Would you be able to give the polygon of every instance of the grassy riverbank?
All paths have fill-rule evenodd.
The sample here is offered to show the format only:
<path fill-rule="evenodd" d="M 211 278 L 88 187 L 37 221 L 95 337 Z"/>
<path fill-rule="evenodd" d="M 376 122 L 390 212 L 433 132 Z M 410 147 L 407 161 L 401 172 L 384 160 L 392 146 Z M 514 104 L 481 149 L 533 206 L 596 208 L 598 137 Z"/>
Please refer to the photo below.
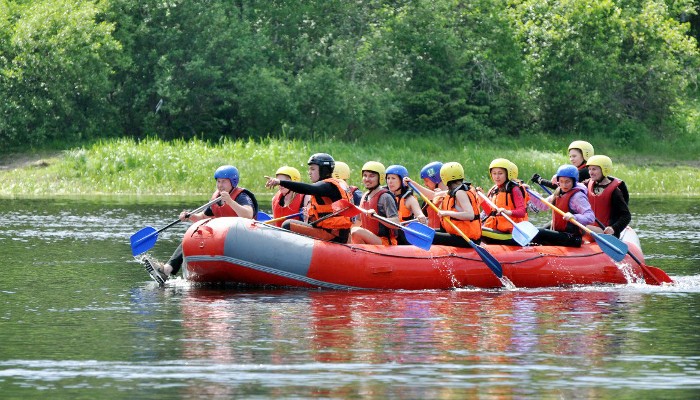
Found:
<path fill-rule="evenodd" d="M 264 188 L 264 175 L 272 175 L 280 165 L 291 165 L 301 170 L 303 180 L 308 181 L 305 171 L 309 155 L 316 152 L 328 152 L 338 160 L 348 162 L 352 171 L 351 184 L 360 185 L 360 168 L 366 160 L 376 160 L 388 165 L 398 163 L 407 167 L 416 180 L 422 166 L 433 160 L 462 162 L 469 180 L 480 186 L 490 186 L 487 168 L 492 159 L 500 157 L 509 158 L 519 166 L 521 179 L 527 180 L 535 171 L 545 176 L 553 173 L 558 166 L 569 161 L 565 153 L 569 140 L 555 142 L 550 139 L 533 137 L 515 143 L 505 142 L 474 143 L 467 140 L 455 140 L 452 144 L 442 137 L 438 140 L 430 137 L 404 138 L 399 136 L 389 139 L 385 138 L 352 142 L 322 140 L 312 143 L 286 139 L 242 140 L 238 141 L 224 140 L 214 143 L 197 140 L 165 142 L 157 139 L 137 141 L 130 139 L 117 139 L 56 153 L 43 159 L 0 171 L 0 197 L 31 197 L 89 195 L 208 196 L 213 188 L 213 171 L 222 164 L 233 164 L 241 171 L 241 185 L 253 191 L 262 199 L 268 199 L 273 193 Z M 699 196 L 700 190 L 695 183 L 700 170 L 696 159 L 680 160 L 662 156 L 627 152 L 613 146 L 603 146 L 593 140 L 597 153 L 611 155 L 615 164 L 614 175 L 626 180 L 633 195 L 666 195 Z"/>

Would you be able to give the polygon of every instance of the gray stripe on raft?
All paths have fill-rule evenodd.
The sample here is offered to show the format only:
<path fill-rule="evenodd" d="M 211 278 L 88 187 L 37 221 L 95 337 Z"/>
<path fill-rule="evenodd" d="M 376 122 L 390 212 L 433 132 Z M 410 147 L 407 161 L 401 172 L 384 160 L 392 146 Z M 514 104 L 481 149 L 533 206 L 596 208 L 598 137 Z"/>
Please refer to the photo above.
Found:
<path fill-rule="evenodd" d="M 292 234 L 288 231 L 259 224 L 242 223 L 240 219 L 236 224 L 232 225 L 226 235 L 223 255 L 258 265 L 270 267 L 274 269 L 302 276 L 307 276 L 309 270 L 314 247 L 314 240 L 308 237 Z"/>
<path fill-rule="evenodd" d="M 274 268 L 231 257 L 223 256 L 191 256 L 186 258 L 186 262 L 225 262 L 242 266 L 266 273 L 300 281 L 316 286 L 330 289 L 345 290 L 361 290 L 365 288 L 337 284 L 321 281 Z M 261 282 L 260 284 L 265 284 Z"/>

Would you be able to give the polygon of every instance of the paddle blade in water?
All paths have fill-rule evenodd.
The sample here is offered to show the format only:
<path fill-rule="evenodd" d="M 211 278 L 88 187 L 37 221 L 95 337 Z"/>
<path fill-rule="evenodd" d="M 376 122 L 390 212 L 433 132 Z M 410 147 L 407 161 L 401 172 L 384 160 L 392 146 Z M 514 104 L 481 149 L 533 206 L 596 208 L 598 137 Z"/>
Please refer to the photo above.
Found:
<path fill-rule="evenodd" d="M 135 256 L 145 252 L 152 248 L 155 244 L 157 240 L 157 232 L 155 228 L 148 226 L 138 231 L 130 237 L 132 255 Z"/>
<path fill-rule="evenodd" d="M 272 219 L 272 217 L 266 213 L 261 211 L 260 210 L 257 214 L 255 220 L 263 222 L 268 221 Z"/>
<path fill-rule="evenodd" d="M 628 246 L 623 242 L 614 236 L 606 234 L 593 234 L 601 250 L 611 257 L 614 261 L 618 262 L 625 258 L 627 254 L 628 250 Z"/>
<path fill-rule="evenodd" d="M 503 273 L 501 264 L 485 249 L 478 245 L 472 241 L 469 241 L 470 245 L 474 248 L 484 262 L 493 272 L 499 279 L 503 277 Z"/>
<path fill-rule="evenodd" d="M 531 223 L 527 221 L 523 221 L 515 224 L 512 234 L 512 238 L 521 246 L 527 246 L 534 238 L 538 234 L 539 230 Z"/>
<path fill-rule="evenodd" d="M 435 232 L 432 228 L 417 222 L 412 222 L 403 228 L 407 241 L 413 245 L 422 249 L 427 250 L 431 249 L 432 242 Z"/>
<path fill-rule="evenodd" d="M 674 282 L 664 271 L 656 267 L 646 265 L 642 265 L 646 273 L 647 273 L 660 284 L 665 283 L 673 284 Z"/>

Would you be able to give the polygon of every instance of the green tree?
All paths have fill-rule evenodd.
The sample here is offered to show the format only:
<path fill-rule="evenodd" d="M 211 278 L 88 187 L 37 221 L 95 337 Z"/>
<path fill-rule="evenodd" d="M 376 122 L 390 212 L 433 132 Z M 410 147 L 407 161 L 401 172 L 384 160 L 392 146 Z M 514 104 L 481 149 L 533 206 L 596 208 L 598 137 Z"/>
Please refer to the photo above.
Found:
<path fill-rule="evenodd" d="M 685 93 L 688 83 L 697 73 L 697 50 L 693 38 L 687 35 L 687 27 L 672 18 L 664 2 L 651 0 L 615 2 L 611 0 L 565 0 L 554 2 L 527 0 L 513 2 L 512 14 L 520 32 L 520 41 L 526 45 L 527 62 L 532 72 L 532 89 L 543 129 L 552 132 L 598 132 L 619 133 L 621 141 L 628 141 L 641 130 L 656 131 L 671 116 L 672 108 Z"/>
<path fill-rule="evenodd" d="M 1 25 L 3 54 L 0 86 L 4 100 L 0 113 L 4 118 L 0 125 L 0 142 L 30 146 L 53 140 L 70 141 L 80 140 L 114 132 L 114 107 L 108 100 L 112 87 L 111 76 L 115 63 L 119 59 L 120 45 L 111 37 L 112 25 L 95 21 L 99 11 L 94 2 L 57 0 L 21 3 L 2 2 L 4 11 Z"/>

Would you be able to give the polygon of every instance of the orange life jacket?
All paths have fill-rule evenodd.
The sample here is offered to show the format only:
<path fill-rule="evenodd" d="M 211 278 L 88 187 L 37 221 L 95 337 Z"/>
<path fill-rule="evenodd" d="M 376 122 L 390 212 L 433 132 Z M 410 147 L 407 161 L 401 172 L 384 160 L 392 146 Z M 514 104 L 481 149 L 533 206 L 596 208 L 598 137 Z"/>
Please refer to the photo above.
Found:
<path fill-rule="evenodd" d="M 591 205 L 591 207 L 597 219 L 605 226 L 609 226 L 611 211 L 611 200 L 613 192 L 621 185 L 622 181 L 616 178 L 611 177 L 611 183 L 607 185 L 601 193 L 596 195 L 594 192 L 595 182 L 591 179 L 588 183 L 588 199 Z"/>
<path fill-rule="evenodd" d="M 413 191 L 410 189 L 408 189 L 403 193 L 395 196 L 398 206 L 398 217 L 401 222 L 410 220 L 414 218 L 414 216 L 411 209 L 406 206 L 406 199 L 413 195 Z"/>
<path fill-rule="evenodd" d="M 308 221 L 312 222 L 320 218 L 333 212 L 332 204 L 333 202 L 329 197 L 321 197 L 320 199 L 316 196 L 311 196 L 309 204 L 308 214 L 309 216 Z M 352 226 L 352 222 L 350 218 L 345 216 L 337 215 L 320 222 L 314 226 L 325 229 L 348 229 Z M 337 187 L 342 199 L 352 202 L 348 195 L 348 188 L 346 183 L 341 180 L 333 178 L 328 178 L 323 180 L 323 182 L 332 183 Z"/>
<path fill-rule="evenodd" d="M 515 187 L 523 193 L 523 201 L 527 206 L 526 192 L 520 185 L 512 181 L 505 182 L 505 190 L 501 190 L 498 186 L 494 185 L 489 191 L 487 195 L 495 204 L 499 208 L 504 208 L 507 210 L 514 210 L 515 208 L 512 193 Z M 495 210 L 493 215 L 489 215 L 484 223 L 485 227 L 502 232 L 512 232 L 513 226 L 506 218 L 501 215 L 495 215 Z M 527 213 L 524 217 L 509 217 L 516 223 L 528 220 Z"/>
<path fill-rule="evenodd" d="M 461 186 L 450 192 L 449 197 L 441 202 L 441 209 L 445 211 L 458 211 L 455 205 L 456 193 L 462 189 L 466 192 L 474 214 L 474 218 L 471 220 L 466 220 L 450 219 L 452 223 L 468 237 L 473 240 L 480 240 L 482 235 L 481 224 L 480 222 L 478 204 L 476 196 L 467 184 L 462 184 Z M 442 226 L 445 231 L 451 234 L 460 235 L 450 224 L 443 220 Z"/>
<path fill-rule="evenodd" d="M 295 214 L 299 212 L 303 206 L 304 195 L 295 193 L 290 204 L 285 204 L 283 207 L 280 203 L 280 200 L 284 197 L 279 190 L 275 195 L 272 200 L 272 204 L 273 218 L 277 218 L 281 217 Z M 276 225 L 280 227 L 284 221 L 282 220 L 275 223 Z M 300 217 L 289 218 L 292 219 L 296 219 L 300 220 L 302 218 Z"/>

